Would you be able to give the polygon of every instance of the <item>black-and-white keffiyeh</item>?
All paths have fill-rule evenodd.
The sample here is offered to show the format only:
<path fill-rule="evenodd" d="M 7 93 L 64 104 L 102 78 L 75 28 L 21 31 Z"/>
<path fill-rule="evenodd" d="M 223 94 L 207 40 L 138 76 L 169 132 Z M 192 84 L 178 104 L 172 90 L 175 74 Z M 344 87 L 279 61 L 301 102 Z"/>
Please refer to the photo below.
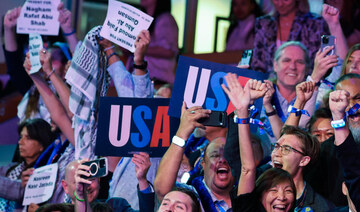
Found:
<path fill-rule="evenodd" d="M 94 151 L 97 125 L 95 116 L 97 115 L 98 107 L 99 97 L 105 95 L 107 91 L 110 79 L 106 69 L 106 56 L 103 51 L 101 51 L 97 42 L 101 29 L 101 26 L 97 26 L 88 32 L 79 48 L 75 52 L 69 69 L 65 77 L 67 81 L 71 86 L 71 93 L 69 101 L 69 107 L 74 116 L 73 125 L 75 132 L 75 159 L 88 158 L 94 158 Z"/>
<path fill-rule="evenodd" d="M 12 170 L 7 174 L 7 177 L 12 180 L 16 180 L 20 179 L 22 171 L 25 169 L 25 163 L 23 162 L 19 164 Z M 1 212 L 4 211 L 8 212 L 9 211 L 13 211 L 15 208 L 16 202 L 14 201 L 10 201 L 3 198 L 0 198 L 0 210 Z"/>

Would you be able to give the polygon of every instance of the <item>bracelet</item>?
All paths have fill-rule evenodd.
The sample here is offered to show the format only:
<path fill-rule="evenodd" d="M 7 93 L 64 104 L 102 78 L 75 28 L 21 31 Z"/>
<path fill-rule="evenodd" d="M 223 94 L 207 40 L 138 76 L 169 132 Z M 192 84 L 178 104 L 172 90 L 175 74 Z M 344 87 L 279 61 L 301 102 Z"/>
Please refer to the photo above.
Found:
<path fill-rule="evenodd" d="M 302 114 L 306 115 L 310 117 L 310 115 L 308 111 L 295 108 L 293 105 L 290 105 L 288 109 L 288 112 L 291 113 L 295 113 L 296 116 L 300 116 Z"/>
<path fill-rule="evenodd" d="M 249 124 L 250 122 L 250 118 L 238 118 L 236 114 L 234 117 L 234 123 L 241 124 Z"/>
<path fill-rule="evenodd" d="M 265 111 L 265 114 L 269 117 L 275 115 L 277 115 L 277 111 L 274 109 L 273 111 L 268 113 Z"/>
<path fill-rule="evenodd" d="M 48 79 L 49 80 L 51 76 L 55 71 L 54 67 L 51 72 L 48 74 L 47 73 L 46 79 Z"/>
<path fill-rule="evenodd" d="M 77 196 L 76 191 L 75 189 L 74 193 L 74 197 L 75 195 L 76 200 L 83 202 L 86 200 L 82 199 L 81 199 Z"/>
<path fill-rule="evenodd" d="M 107 55 L 107 60 L 108 60 L 113 56 L 118 54 L 115 52 L 111 53 L 108 57 Z"/>
<path fill-rule="evenodd" d="M 113 45 L 112 46 L 105 48 L 104 51 L 105 52 L 108 50 L 112 49 L 116 46 Z"/>
<path fill-rule="evenodd" d="M 69 36 L 75 33 L 76 31 L 77 30 L 73 29 L 74 30 L 68 33 L 63 32 L 64 37 L 65 36 Z"/>

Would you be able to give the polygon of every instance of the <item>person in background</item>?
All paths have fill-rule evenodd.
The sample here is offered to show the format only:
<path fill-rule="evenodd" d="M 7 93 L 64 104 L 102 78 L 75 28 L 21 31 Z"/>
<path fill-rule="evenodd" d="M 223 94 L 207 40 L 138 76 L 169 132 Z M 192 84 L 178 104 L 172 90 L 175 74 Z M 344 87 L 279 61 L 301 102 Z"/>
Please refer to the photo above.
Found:
<path fill-rule="evenodd" d="M 290 0 L 286 1 L 282 0 L 272 0 L 273 3 L 276 10 L 273 15 L 268 15 L 258 18 L 255 27 L 255 33 L 254 50 L 251 65 L 251 69 L 258 71 L 273 74 L 273 60 L 276 49 L 282 45 L 285 41 L 299 41 L 305 45 L 309 52 L 310 59 L 310 68 L 313 69 L 313 61 L 317 52 L 320 47 L 321 41 L 320 37 L 323 35 L 329 35 L 330 33 L 337 38 L 337 50 L 340 58 L 344 58 L 348 48 L 337 16 L 333 14 L 333 9 L 329 10 L 329 5 L 324 4 L 322 18 L 309 12 L 309 5 L 307 0 Z"/>
<path fill-rule="evenodd" d="M 171 14 L 171 0 L 141 0 L 140 5 L 144 8 L 146 13 L 154 18 L 153 22 L 149 29 L 151 37 L 151 42 L 147 51 L 145 59 L 148 64 L 148 68 L 150 76 L 154 83 L 155 89 L 157 89 L 162 85 L 168 83 L 173 84 L 175 77 L 176 62 L 178 53 L 178 27 L 176 22 L 174 18 Z"/>
<path fill-rule="evenodd" d="M 328 4 L 336 8 L 340 11 L 340 20 L 341 26 L 347 41 L 348 46 L 352 46 L 360 42 L 360 6 L 359 1 L 353 0 L 324 0 L 324 3 Z"/>
<path fill-rule="evenodd" d="M 227 33 L 226 44 L 226 51 L 244 50 L 249 49 L 253 49 L 253 45 L 255 36 L 255 19 L 258 17 L 263 15 L 261 10 L 255 0 L 231 0 L 231 10 L 229 18 L 230 20 L 230 25 L 229 29 Z"/>
<path fill-rule="evenodd" d="M 315 112 L 308 123 L 307 126 L 308 131 L 313 135 L 316 136 L 320 143 L 321 143 L 330 138 L 330 137 L 334 135 L 334 130 L 330 124 L 331 120 L 331 111 L 327 108 L 320 108 L 315 111 Z"/>

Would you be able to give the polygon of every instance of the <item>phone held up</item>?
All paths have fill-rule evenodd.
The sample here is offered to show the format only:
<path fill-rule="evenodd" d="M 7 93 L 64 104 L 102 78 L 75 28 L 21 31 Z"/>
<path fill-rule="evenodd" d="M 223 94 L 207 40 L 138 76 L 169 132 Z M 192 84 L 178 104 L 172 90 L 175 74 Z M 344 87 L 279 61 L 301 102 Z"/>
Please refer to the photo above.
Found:
<path fill-rule="evenodd" d="M 249 50 L 244 50 L 242 54 L 242 55 L 239 65 L 250 65 L 252 55 L 253 51 L 252 49 L 247 49 Z"/>
<path fill-rule="evenodd" d="M 227 116 L 226 112 L 220 111 L 211 111 L 210 116 L 206 118 L 202 118 L 197 121 L 205 126 L 225 127 L 226 127 L 226 122 Z"/>
<path fill-rule="evenodd" d="M 106 176 L 108 173 L 108 163 L 107 158 L 99 158 L 99 159 L 91 161 L 84 162 L 83 165 L 91 166 L 89 171 L 90 175 L 89 177 L 85 176 L 82 177 L 85 179 L 87 179 L 98 178 Z"/>
<path fill-rule="evenodd" d="M 335 51 L 336 45 L 336 40 L 335 36 L 329 35 L 322 35 L 321 38 L 321 50 L 322 52 L 326 49 L 332 46 L 334 46 L 334 48 L 326 55 L 328 56 L 337 54 L 336 53 L 336 49 Z"/>

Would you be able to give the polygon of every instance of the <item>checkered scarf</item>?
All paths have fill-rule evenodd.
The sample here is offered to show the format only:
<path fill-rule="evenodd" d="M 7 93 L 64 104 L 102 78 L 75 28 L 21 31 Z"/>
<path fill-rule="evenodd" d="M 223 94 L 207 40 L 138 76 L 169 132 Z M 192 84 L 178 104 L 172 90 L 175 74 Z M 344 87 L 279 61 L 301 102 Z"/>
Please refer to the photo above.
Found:
<path fill-rule="evenodd" d="M 25 167 L 25 163 L 23 162 L 18 165 L 12 170 L 7 174 L 7 178 L 11 179 L 12 180 L 16 180 L 20 179 L 22 171 L 23 171 Z M 3 198 L 0 198 L 0 211 L 4 211 L 8 212 L 9 211 L 13 211 L 15 208 L 16 202 L 14 201 L 10 201 Z"/>
<path fill-rule="evenodd" d="M 75 141 L 76 145 L 75 150 L 75 159 L 83 158 L 87 157 L 92 159 L 94 148 L 97 128 L 96 117 L 98 109 L 99 97 L 105 95 L 107 91 L 110 78 L 106 70 L 106 66 L 107 62 L 105 53 L 100 50 L 97 40 L 101 30 L 101 26 L 97 26 L 88 32 L 80 47 L 75 52 L 69 69 L 65 77 L 67 81 L 71 86 L 71 93 L 69 101 L 69 107 L 74 116 L 73 126 L 75 131 Z"/>

